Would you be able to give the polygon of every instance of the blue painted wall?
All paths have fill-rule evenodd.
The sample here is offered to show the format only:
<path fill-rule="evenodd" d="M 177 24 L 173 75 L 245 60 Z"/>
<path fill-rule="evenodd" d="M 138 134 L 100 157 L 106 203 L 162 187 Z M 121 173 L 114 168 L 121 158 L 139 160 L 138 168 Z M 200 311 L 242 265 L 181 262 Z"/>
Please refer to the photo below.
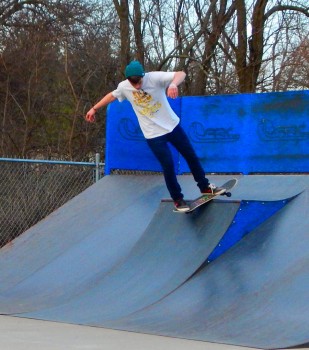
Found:
<path fill-rule="evenodd" d="M 182 125 L 186 131 L 207 173 L 254 173 L 258 172 L 267 173 L 309 172 L 309 91 L 295 91 L 291 92 L 255 94 L 246 94 L 215 96 L 183 97 L 169 101 L 176 113 L 180 116 Z M 160 166 L 148 148 L 140 129 L 133 110 L 128 102 L 120 103 L 116 101 L 108 107 L 107 120 L 106 161 L 106 175 L 113 169 L 144 170 L 161 171 Z M 174 151 L 175 163 L 179 174 L 190 171 L 185 161 Z"/>

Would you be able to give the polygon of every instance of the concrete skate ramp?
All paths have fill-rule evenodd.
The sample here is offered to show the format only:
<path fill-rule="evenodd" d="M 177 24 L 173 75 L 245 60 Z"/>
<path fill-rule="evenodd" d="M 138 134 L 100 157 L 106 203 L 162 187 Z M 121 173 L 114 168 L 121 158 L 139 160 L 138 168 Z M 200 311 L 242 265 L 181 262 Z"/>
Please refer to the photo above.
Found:
<path fill-rule="evenodd" d="M 189 216 L 184 214 L 174 213 L 172 203 L 166 203 L 162 202 L 149 225 L 142 236 L 126 258 L 106 275 L 102 279 L 98 278 L 95 285 L 89 285 L 88 289 L 80 292 L 78 296 L 67 303 L 59 297 L 56 307 L 45 309 L 50 306 L 49 300 L 40 303 L 40 299 L 31 297 L 27 304 L 24 295 L 25 285 L 21 285 L 14 289 L 9 291 L 9 295 L 14 295 L 15 299 L 22 298 L 23 306 L 11 307 L 14 313 L 22 313 L 27 317 L 62 321 L 83 324 L 94 324 L 101 325 L 106 320 L 118 319 L 137 311 L 158 301 L 170 293 L 182 284 L 199 268 L 216 246 L 230 225 L 239 207 L 239 202 L 227 203 L 215 202 L 198 213 Z"/>
<path fill-rule="evenodd" d="M 72 298 L 76 293 L 80 293 L 101 278 L 124 258 L 142 235 L 151 220 L 161 198 L 166 194 L 163 181 L 161 176 L 140 177 L 134 176 L 107 176 L 60 208 L 5 247 L 0 250 L 0 311 L 5 314 L 20 308 L 25 310 L 45 301 L 49 304 Z M 153 196 L 158 196 L 157 200 L 148 200 Z"/>
<path fill-rule="evenodd" d="M 244 238 L 235 246 L 201 271 L 180 288 L 156 304 L 124 319 L 104 324 L 105 326 L 120 329 L 201 340 L 260 348 L 284 348 L 306 343 L 309 339 L 309 219 L 308 205 L 309 191 L 307 190 L 292 200 L 282 209 Z"/>
<path fill-rule="evenodd" d="M 212 202 L 191 215 L 172 213 L 172 203 L 160 203 L 160 199 L 168 195 L 161 176 L 108 176 L 61 208 L 0 251 L 0 313 L 51 320 L 102 326 L 178 337 L 268 348 L 277 346 L 284 347 L 308 342 L 308 299 L 308 213 L 308 200 L 309 176 L 238 176 L 240 181 L 233 191 L 233 200 Z M 224 242 L 227 234 L 241 238 L 240 226 L 246 236 L 239 243 L 196 273 L 218 242 Z M 191 176 L 180 176 L 180 181 L 186 196 L 197 197 L 197 189 Z M 262 211 L 247 211 L 245 199 L 255 202 L 247 208 L 263 207 L 264 201 L 280 201 L 270 211 L 267 204 Z M 209 179 L 220 185 L 232 176 L 214 176 Z M 242 216 L 242 224 L 234 224 Z M 286 198 L 290 198 L 289 204 L 283 203 Z"/>

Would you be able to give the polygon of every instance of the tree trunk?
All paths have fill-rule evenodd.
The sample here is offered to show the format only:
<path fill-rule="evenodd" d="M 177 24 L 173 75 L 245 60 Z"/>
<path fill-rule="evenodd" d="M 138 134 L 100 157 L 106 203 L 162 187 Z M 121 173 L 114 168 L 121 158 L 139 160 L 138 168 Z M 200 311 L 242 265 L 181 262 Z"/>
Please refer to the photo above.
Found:
<path fill-rule="evenodd" d="M 117 0 L 113 0 L 116 9 L 120 22 L 120 34 L 121 38 L 120 59 L 120 69 L 123 76 L 126 65 L 129 63 L 130 57 L 130 41 L 129 18 L 129 9 L 128 0 L 120 0 L 120 2 Z"/>
<path fill-rule="evenodd" d="M 256 90 L 257 82 L 262 62 L 264 48 L 263 44 L 264 36 L 265 10 L 268 0 L 257 0 L 257 1 L 254 7 L 252 19 L 252 35 L 249 41 L 249 57 L 248 82 L 247 86 L 248 92 L 255 92 Z"/>
<path fill-rule="evenodd" d="M 246 7 L 245 0 L 236 0 L 237 24 L 237 45 L 235 49 L 236 59 L 236 72 L 238 77 L 239 83 L 239 88 L 240 92 L 247 92 L 247 85 L 250 79 L 248 76 L 247 57 L 247 28 L 246 11 Z"/>
<path fill-rule="evenodd" d="M 265 10 L 268 0 L 257 0 L 254 7 L 251 21 L 252 29 L 252 34 L 248 41 L 247 35 L 246 6 L 245 0 L 236 0 L 237 14 L 237 35 L 238 41 L 236 49 L 235 47 L 236 57 L 236 70 L 239 81 L 239 90 L 241 93 L 252 92 L 256 91 L 258 77 L 261 67 L 263 55 L 263 47 L 265 14 Z"/>
<path fill-rule="evenodd" d="M 142 23 L 142 18 L 140 6 L 140 1 L 138 0 L 134 0 L 134 23 L 133 21 L 135 39 L 137 50 L 136 55 L 136 59 L 139 60 L 144 66 L 144 56 L 145 52 L 143 40 L 142 29 L 141 31 Z"/>

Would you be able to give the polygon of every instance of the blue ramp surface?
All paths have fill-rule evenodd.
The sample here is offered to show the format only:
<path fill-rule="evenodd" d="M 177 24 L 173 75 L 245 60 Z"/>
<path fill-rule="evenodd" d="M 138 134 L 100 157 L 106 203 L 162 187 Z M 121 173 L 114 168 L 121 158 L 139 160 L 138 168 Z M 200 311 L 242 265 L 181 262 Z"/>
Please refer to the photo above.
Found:
<path fill-rule="evenodd" d="M 238 244 L 205 268 L 176 291 L 158 303 L 124 319 L 105 325 L 120 329 L 223 343 L 261 348 L 283 348 L 309 342 L 309 302 L 308 298 L 309 286 L 309 245 L 308 190 L 295 198 L 272 217 L 248 235 Z"/>
<path fill-rule="evenodd" d="M 149 197 L 156 196 L 161 197 L 165 195 L 164 183 L 161 176 L 140 177 L 132 176 L 107 176 L 33 227 L 0 251 L 0 309 L 2 313 L 7 313 L 31 310 L 39 307 L 57 305 L 88 289 L 126 256 L 142 235 L 151 220 L 158 205 L 158 200 L 150 201 Z"/>
<path fill-rule="evenodd" d="M 108 176 L 78 196 L 0 251 L 0 313 L 50 320 L 91 325 L 261 348 L 289 347 L 308 342 L 309 310 L 308 292 L 309 288 L 309 245 L 308 176 L 238 176 L 238 185 L 233 191 L 232 200 L 221 200 L 211 202 L 190 215 L 174 213 L 172 203 L 159 201 L 168 196 L 162 176 L 115 176 Z M 191 176 L 180 176 L 179 180 L 187 198 L 198 197 L 197 187 Z M 231 177 L 209 176 L 210 181 L 220 185 Z"/>
<path fill-rule="evenodd" d="M 236 243 L 266 220 L 275 214 L 279 210 L 285 206 L 287 202 L 292 199 L 286 199 L 288 200 L 272 201 L 242 201 L 239 209 L 234 219 L 232 224 L 227 231 L 221 240 L 218 245 L 208 258 L 207 263 L 211 262 L 221 255 Z"/>
<path fill-rule="evenodd" d="M 95 286 L 89 285 L 89 289 L 67 303 L 51 309 L 43 310 L 44 305 L 40 305 L 40 310 L 24 314 L 32 318 L 49 319 L 95 325 L 102 325 L 102 321 L 116 319 L 137 311 L 156 302 L 170 293 L 186 281 L 202 264 L 218 243 L 230 225 L 239 207 L 239 203 L 213 203 L 201 212 L 189 216 L 182 214 L 174 213 L 172 203 L 166 203 L 162 202 L 144 234 L 133 248 L 128 256 L 121 264 L 111 271 L 101 280 L 97 280 Z M 34 305 L 38 309 L 38 302 Z"/>

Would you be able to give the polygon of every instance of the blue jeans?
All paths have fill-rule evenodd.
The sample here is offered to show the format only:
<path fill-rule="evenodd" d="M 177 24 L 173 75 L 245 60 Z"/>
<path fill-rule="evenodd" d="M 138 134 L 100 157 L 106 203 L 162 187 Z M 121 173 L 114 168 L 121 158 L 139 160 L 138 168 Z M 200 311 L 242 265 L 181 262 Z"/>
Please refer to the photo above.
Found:
<path fill-rule="evenodd" d="M 160 163 L 162 167 L 167 188 L 173 200 L 178 200 L 183 198 L 182 190 L 177 180 L 174 161 L 168 143 L 172 144 L 176 149 L 185 159 L 197 184 L 201 191 L 201 192 L 208 187 L 209 183 L 208 179 L 205 177 L 205 173 L 195 152 L 187 136 L 179 124 L 178 124 L 173 131 L 165 135 L 147 140 L 147 142 L 152 151 Z"/>

